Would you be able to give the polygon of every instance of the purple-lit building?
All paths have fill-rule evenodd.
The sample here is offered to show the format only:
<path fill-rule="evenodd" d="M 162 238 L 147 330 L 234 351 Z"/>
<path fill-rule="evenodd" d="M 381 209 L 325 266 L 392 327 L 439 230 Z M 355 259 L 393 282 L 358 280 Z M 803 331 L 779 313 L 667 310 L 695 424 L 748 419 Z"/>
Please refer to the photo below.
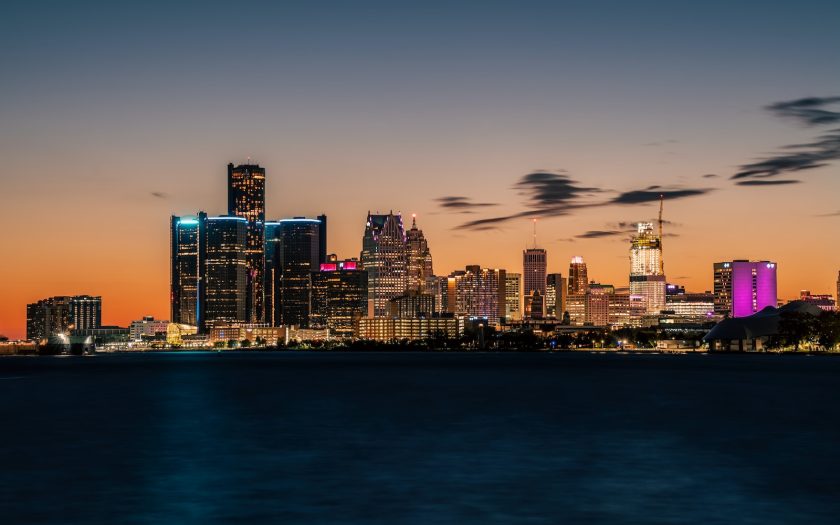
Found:
<path fill-rule="evenodd" d="M 777 263 L 769 261 L 758 261 L 736 260 L 731 262 L 715 263 L 715 292 L 717 305 L 719 299 L 731 304 L 731 309 L 728 313 L 733 317 L 745 317 L 757 312 L 768 306 L 777 307 Z"/>

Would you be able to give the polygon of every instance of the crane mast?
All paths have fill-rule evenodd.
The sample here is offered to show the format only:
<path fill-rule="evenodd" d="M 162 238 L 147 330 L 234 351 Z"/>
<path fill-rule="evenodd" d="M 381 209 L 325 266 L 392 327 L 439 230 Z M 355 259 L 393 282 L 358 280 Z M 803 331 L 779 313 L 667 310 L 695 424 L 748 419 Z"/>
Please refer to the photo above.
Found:
<path fill-rule="evenodd" d="M 659 248 L 660 253 L 659 260 L 659 266 L 660 274 L 664 276 L 664 255 L 662 247 L 663 233 L 663 213 L 664 195 L 660 193 L 660 204 L 658 220 L 658 226 Z"/>

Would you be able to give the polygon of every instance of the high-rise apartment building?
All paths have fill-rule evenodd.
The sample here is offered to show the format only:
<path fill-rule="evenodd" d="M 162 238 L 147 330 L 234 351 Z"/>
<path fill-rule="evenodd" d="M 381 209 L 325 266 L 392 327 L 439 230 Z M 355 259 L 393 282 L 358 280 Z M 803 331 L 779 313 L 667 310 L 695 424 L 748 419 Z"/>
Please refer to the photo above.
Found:
<path fill-rule="evenodd" d="M 544 317 L 544 307 L 534 308 L 531 303 L 535 297 L 535 292 L 539 292 L 541 298 L 545 298 L 546 288 L 547 256 L 546 250 L 535 247 L 523 250 L 523 280 L 524 288 L 523 295 L 525 302 L 524 308 L 526 317 L 538 319 Z M 544 305 L 543 300 L 539 303 Z"/>
<path fill-rule="evenodd" d="M 579 295 L 587 293 L 589 288 L 589 284 L 586 264 L 582 256 L 575 256 L 571 258 L 568 277 L 568 295 Z"/>
<path fill-rule="evenodd" d="M 714 305 L 716 314 L 734 317 L 742 317 L 751 315 L 768 306 L 777 307 L 777 266 L 775 262 L 762 261 L 735 260 L 731 261 L 714 263 Z"/>
<path fill-rule="evenodd" d="M 247 164 L 236 166 L 228 164 L 228 215 L 244 218 L 247 222 L 246 257 L 247 264 L 246 279 L 246 320 L 251 323 L 262 322 L 264 318 L 263 289 L 264 280 L 263 273 L 265 268 L 264 253 L 265 196 L 265 169 L 256 164 Z"/>
<path fill-rule="evenodd" d="M 352 337 L 355 323 L 367 314 L 367 289 L 368 279 L 367 274 L 355 260 L 331 261 L 320 264 L 320 270 L 312 273 L 312 309 L 310 317 L 310 327 L 328 328 L 331 335 L 338 337 Z"/>
<path fill-rule="evenodd" d="M 404 295 L 391 299 L 388 304 L 388 317 L 399 318 L 415 318 L 430 317 L 436 312 L 435 295 L 410 291 Z"/>
<path fill-rule="evenodd" d="M 451 298 L 451 314 L 486 318 L 495 325 L 506 313 L 506 272 L 502 269 L 496 269 L 482 268 L 477 265 L 470 265 L 463 271 L 453 272 L 450 276 L 449 282 Z"/>
<path fill-rule="evenodd" d="M 53 335 L 67 333 L 73 330 L 86 330 L 97 329 L 101 327 L 101 297 L 97 296 L 79 295 L 81 296 L 58 296 L 45 299 L 27 305 L 27 325 L 26 336 L 28 340 L 38 341 L 48 339 Z"/>
<path fill-rule="evenodd" d="M 406 236 L 401 215 L 392 212 L 387 214 L 368 214 L 364 233 L 360 260 L 368 275 L 368 297 L 370 312 L 374 318 L 387 315 L 387 304 L 389 300 L 404 294 L 408 283 L 408 262 Z"/>
<path fill-rule="evenodd" d="M 637 232 L 631 240 L 630 258 L 631 262 L 630 279 L 630 294 L 644 297 L 647 315 L 657 315 L 665 307 L 666 287 L 666 282 L 663 270 L 662 259 L 661 236 L 653 230 L 653 223 L 643 222 L 637 224 Z"/>
<path fill-rule="evenodd" d="M 714 311 L 717 316 L 730 316 L 732 308 L 732 288 L 731 284 L 732 278 L 732 262 L 718 262 L 713 264 L 713 281 Z"/>
<path fill-rule="evenodd" d="M 521 291 L 522 287 L 521 280 L 521 274 L 517 273 L 506 273 L 505 282 L 506 280 L 505 291 L 505 318 L 508 320 L 522 320 Z"/>
<path fill-rule="evenodd" d="M 416 225 L 416 216 L 412 215 L 412 226 L 406 233 L 407 267 L 407 290 L 411 292 L 425 292 L 428 278 L 434 275 L 433 268 L 432 258 L 427 241 L 422 230 L 418 229 Z"/>
<path fill-rule="evenodd" d="M 75 330 L 87 330 L 96 329 L 101 327 L 101 296 L 94 296 L 83 295 L 79 296 L 73 296 L 70 303 L 72 322 Z"/>

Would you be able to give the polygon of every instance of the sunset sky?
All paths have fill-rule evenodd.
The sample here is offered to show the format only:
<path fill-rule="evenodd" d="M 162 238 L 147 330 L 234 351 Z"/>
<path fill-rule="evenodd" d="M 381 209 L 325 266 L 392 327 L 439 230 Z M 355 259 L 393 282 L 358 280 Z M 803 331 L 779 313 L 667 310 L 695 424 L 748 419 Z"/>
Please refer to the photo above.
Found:
<path fill-rule="evenodd" d="M 0 213 L 3 254 L 0 264 L 0 333 L 15 338 L 25 336 L 25 304 L 47 296 L 84 293 L 103 296 L 103 324 L 125 325 L 143 315 L 169 318 L 169 216 L 204 210 L 214 215 L 226 212 L 226 163 L 252 160 L 267 169 L 267 216 L 274 218 L 325 213 L 329 216 L 329 252 L 358 258 L 367 210 L 414 212 L 430 243 L 436 274 L 445 275 L 470 263 L 521 271 L 521 251 L 531 240 L 531 217 L 538 217 L 538 243 L 548 250 L 549 271 L 567 273 L 570 256 L 583 255 L 592 279 L 626 287 L 629 272 L 627 223 L 655 218 L 657 194 L 666 194 L 665 268 L 668 279 L 696 292 L 711 289 L 713 261 L 739 258 L 777 260 L 781 298 L 793 298 L 801 288 L 832 294 L 840 265 L 840 176 L 840 5 L 837 1 L 573 2 L 391 2 L 203 2 L 171 4 L 150 2 L 18 2 L 6 4 L 0 22 Z"/>

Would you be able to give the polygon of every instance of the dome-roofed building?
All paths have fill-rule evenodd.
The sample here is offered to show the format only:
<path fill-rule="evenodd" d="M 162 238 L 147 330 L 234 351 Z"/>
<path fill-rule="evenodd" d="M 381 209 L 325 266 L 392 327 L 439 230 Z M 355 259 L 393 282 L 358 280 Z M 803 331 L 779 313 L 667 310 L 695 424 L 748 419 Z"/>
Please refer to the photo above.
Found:
<path fill-rule="evenodd" d="M 778 308 L 768 306 L 751 316 L 725 319 L 713 327 L 704 338 L 704 342 L 709 342 L 709 351 L 758 351 L 763 349 L 770 338 L 778 333 L 778 325 L 782 314 L 787 312 L 802 313 L 819 316 L 821 312 L 820 308 L 815 305 L 798 299 Z"/>

